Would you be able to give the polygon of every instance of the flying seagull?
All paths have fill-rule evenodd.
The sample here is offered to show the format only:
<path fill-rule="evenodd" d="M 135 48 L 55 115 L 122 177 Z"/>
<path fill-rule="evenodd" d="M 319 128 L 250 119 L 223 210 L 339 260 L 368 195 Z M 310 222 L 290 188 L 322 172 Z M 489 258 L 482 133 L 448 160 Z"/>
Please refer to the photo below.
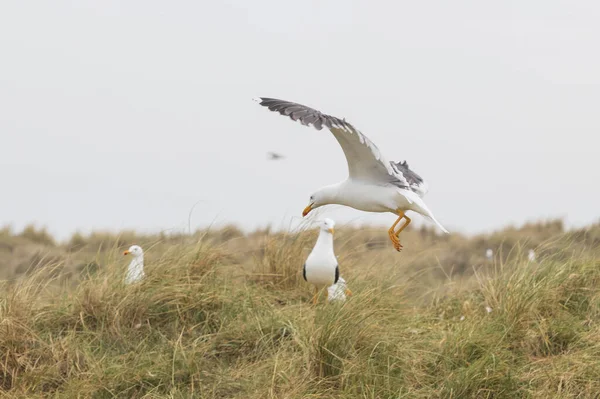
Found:
<path fill-rule="evenodd" d="M 283 155 L 273 152 L 268 152 L 267 154 L 269 158 L 269 160 L 276 160 L 283 159 L 284 157 Z"/>
<path fill-rule="evenodd" d="M 422 178 L 408 167 L 407 162 L 390 162 L 381 153 L 374 143 L 344 119 L 324 114 L 319 111 L 301 104 L 270 98 L 260 97 L 255 100 L 261 105 L 301 123 L 306 126 L 311 125 L 319 131 L 324 127 L 329 129 L 342 147 L 348 164 L 349 176 L 345 181 L 321 188 L 310 196 L 310 202 L 303 212 L 304 217 L 313 209 L 329 204 L 338 204 L 369 212 L 388 212 L 398 215 L 397 219 L 388 231 L 389 236 L 396 250 L 400 251 L 402 247 L 399 240 L 399 235 L 412 220 L 406 215 L 406 211 L 413 211 L 428 217 L 444 232 L 449 233 L 435 218 L 422 199 L 428 190 L 428 186 Z M 404 219 L 405 221 L 397 231 L 396 226 Z"/>

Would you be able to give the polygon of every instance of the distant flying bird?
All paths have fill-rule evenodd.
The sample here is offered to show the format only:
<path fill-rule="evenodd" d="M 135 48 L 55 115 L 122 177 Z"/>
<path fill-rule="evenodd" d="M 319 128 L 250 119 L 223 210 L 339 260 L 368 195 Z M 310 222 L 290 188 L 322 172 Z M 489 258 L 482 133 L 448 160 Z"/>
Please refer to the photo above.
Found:
<path fill-rule="evenodd" d="M 328 295 L 327 296 L 327 300 L 330 302 L 346 302 L 346 297 L 351 295 L 352 293 L 347 287 L 346 281 L 340 276 L 337 283 L 335 283 L 327 288 Z"/>
<path fill-rule="evenodd" d="M 319 291 L 323 288 L 337 283 L 340 275 L 338 262 L 334 252 L 333 243 L 333 238 L 335 222 L 327 218 L 320 223 L 320 232 L 314 247 L 310 254 L 309 254 L 303 267 L 303 276 L 304 280 L 315 286 L 315 292 L 313 298 L 313 304 L 317 303 Z"/>
<path fill-rule="evenodd" d="M 528 260 L 531 262 L 535 261 L 536 257 L 535 251 L 533 249 L 529 249 L 528 254 Z"/>
<path fill-rule="evenodd" d="M 421 214 L 430 219 L 444 232 L 449 233 L 435 218 L 422 199 L 429 189 L 421 177 L 411 170 L 406 162 L 390 162 L 381 153 L 375 144 L 353 126 L 343 119 L 324 114 L 319 111 L 300 104 L 271 98 L 257 98 L 259 104 L 305 125 L 311 125 L 319 131 L 324 127 L 330 130 L 344 151 L 348 165 L 349 177 L 343 182 L 324 187 L 312 194 L 308 205 L 303 211 L 303 217 L 314 209 L 327 204 L 338 204 L 369 212 L 390 212 L 399 217 L 387 232 L 397 252 L 402 249 L 398 236 L 412 220 L 406 215 L 406 211 L 413 211 Z M 406 220 L 397 231 L 396 227 L 402 219 Z"/>
<path fill-rule="evenodd" d="M 486 258 L 488 259 L 492 259 L 493 257 L 493 250 L 490 248 L 489 247 L 486 251 Z"/>
<path fill-rule="evenodd" d="M 268 152 L 269 160 L 279 160 L 285 158 L 283 155 L 273 152 Z"/>
<path fill-rule="evenodd" d="M 123 255 L 131 255 L 133 258 L 128 267 L 127 273 L 125 279 L 125 283 L 128 284 L 134 283 L 140 281 L 145 277 L 144 269 L 144 260 L 143 251 L 141 247 L 137 245 L 132 245 L 128 250 L 124 251 Z"/>

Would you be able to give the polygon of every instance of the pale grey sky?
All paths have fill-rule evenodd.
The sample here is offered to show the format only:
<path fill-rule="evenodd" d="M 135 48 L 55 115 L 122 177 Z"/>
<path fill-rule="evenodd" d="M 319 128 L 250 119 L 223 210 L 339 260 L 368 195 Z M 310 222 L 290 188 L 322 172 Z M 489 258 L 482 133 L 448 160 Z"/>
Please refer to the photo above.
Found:
<path fill-rule="evenodd" d="M 600 180 L 600 51 L 600 3 L 593 1 L 458 1 L 448 2 L 313 0 L 296 3 L 272 0 L 186 1 L 31 1 L 5 0 L 0 3 L 0 165 L 1 173 L 0 222 L 19 228 L 32 221 L 63 237 L 76 230 L 135 228 L 144 231 L 185 228 L 190 209 L 199 199 L 191 220 L 193 229 L 212 222 L 237 224 L 249 229 L 271 223 L 283 227 L 299 216 L 311 193 L 322 186 L 343 180 L 348 175 L 342 151 L 329 132 L 311 130 L 269 112 L 250 99 L 259 95 L 299 102 L 346 119 L 370 137 L 390 160 L 406 160 L 431 186 L 425 200 L 443 225 L 452 231 L 477 232 L 546 217 L 564 217 L 571 226 L 598 220 L 600 192 L 595 183 Z M 323 213 L 338 220 L 392 224 L 394 217 L 336 208 Z M 278 151 L 288 158 L 277 162 L 267 161 L 266 151 Z"/>

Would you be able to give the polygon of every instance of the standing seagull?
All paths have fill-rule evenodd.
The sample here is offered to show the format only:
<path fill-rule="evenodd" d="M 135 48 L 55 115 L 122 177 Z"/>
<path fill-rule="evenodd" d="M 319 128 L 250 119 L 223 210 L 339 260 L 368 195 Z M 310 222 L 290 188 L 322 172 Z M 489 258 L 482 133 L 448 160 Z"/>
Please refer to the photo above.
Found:
<path fill-rule="evenodd" d="M 143 279 L 145 275 L 143 268 L 144 264 L 144 260 L 143 251 L 141 247 L 137 245 L 132 245 L 128 250 L 124 251 L 123 255 L 132 255 L 133 258 L 128 267 L 127 273 L 125 279 L 125 283 L 129 284 L 137 282 Z"/>
<path fill-rule="evenodd" d="M 391 212 L 399 217 L 387 232 L 396 250 L 400 251 L 402 247 L 399 240 L 399 233 L 406 228 L 411 220 L 405 213 L 410 210 L 421 214 L 429 218 L 444 232 L 449 233 L 435 218 L 422 199 L 429 189 L 421 177 L 411 170 L 406 162 L 389 162 L 380 152 L 376 145 L 345 120 L 324 114 L 319 111 L 300 104 L 276 99 L 262 97 L 255 99 L 259 104 L 301 123 L 305 125 L 311 125 L 320 131 L 324 126 L 331 131 L 344 151 L 348 166 L 349 176 L 345 181 L 321 188 L 310 196 L 310 202 L 303 212 L 303 216 L 307 215 L 311 210 L 327 204 L 338 204 L 369 212 Z M 396 227 L 403 218 L 406 222 L 396 231 Z"/>
<path fill-rule="evenodd" d="M 309 283 L 315 285 L 315 293 L 313 297 L 313 304 L 317 303 L 318 294 L 320 289 L 329 286 L 338 282 L 339 278 L 339 268 L 333 247 L 333 236 L 335 224 L 333 220 L 326 218 L 320 224 L 320 232 L 315 245 L 308 257 L 303 267 L 303 278 Z"/>

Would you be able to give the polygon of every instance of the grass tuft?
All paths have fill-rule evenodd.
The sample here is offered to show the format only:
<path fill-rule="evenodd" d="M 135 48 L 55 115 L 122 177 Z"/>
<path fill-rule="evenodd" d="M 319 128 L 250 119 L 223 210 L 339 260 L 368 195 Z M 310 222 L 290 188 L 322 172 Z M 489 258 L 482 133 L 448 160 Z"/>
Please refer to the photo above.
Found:
<path fill-rule="evenodd" d="M 316 231 L 244 233 L 232 226 L 184 235 L 140 236 L 134 233 L 77 235 L 63 244 L 44 237 L 44 230 L 29 229 L 27 235 L 0 229 L 0 258 L 7 268 L 0 295 L 0 388 L 3 397 L 188 398 L 500 398 L 596 397 L 600 389 L 600 266 L 596 243 L 600 226 L 564 233 L 562 224 L 551 222 L 470 238 L 453 235 L 444 238 L 427 229 L 406 231 L 403 254 L 393 252 L 379 229 L 339 227 L 336 231 L 336 247 L 342 272 L 354 294 L 344 303 L 311 305 L 311 291 L 301 277 L 301 267 L 316 237 Z M 120 253 L 133 242 L 144 246 L 147 279 L 129 286 L 123 283 L 127 261 Z M 498 249 L 493 262 L 484 258 L 485 248 L 496 244 Z M 529 263 L 526 253 L 535 244 L 538 260 Z"/>

